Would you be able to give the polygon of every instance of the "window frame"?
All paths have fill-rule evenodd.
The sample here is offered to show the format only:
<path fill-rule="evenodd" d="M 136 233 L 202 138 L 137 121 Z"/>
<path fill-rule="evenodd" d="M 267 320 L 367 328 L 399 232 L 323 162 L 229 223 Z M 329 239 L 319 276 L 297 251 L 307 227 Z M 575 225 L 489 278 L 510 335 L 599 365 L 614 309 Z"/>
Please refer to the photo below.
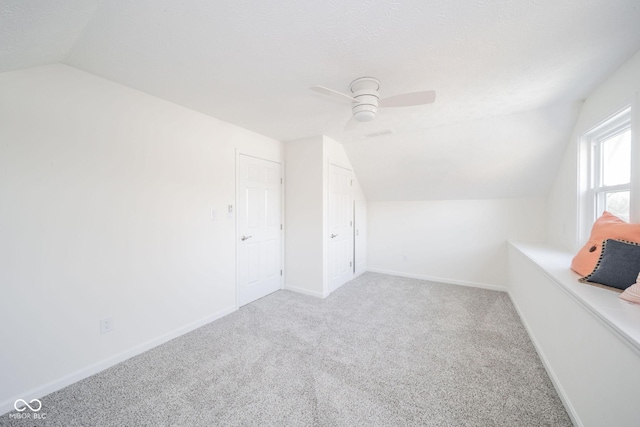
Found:
<path fill-rule="evenodd" d="M 631 176 L 628 183 L 613 185 L 606 185 L 602 184 L 603 179 L 604 167 L 602 148 L 603 143 L 616 136 L 631 130 L 631 109 L 629 107 L 611 119 L 607 121 L 599 128 L 595 130 L 589 137 L 590 152 L 589 180 L 590 184 L 588 192 L 589 194 L 590 211 L 593 214 L 594 220 L 604 212 L 606 203 L 606 194 L 611 193 L 627 191 L 631 193 Z M 631 152 L 629 160 L 631 167 Z"/>
<path fill-rule="evenodd" d="M 582 134 L 579 139 L 580 148 L 579 152 L 578 183 L 578 210 L 577 233 L 578 241 L 576 247 L 580 247 L 588 240 L 593 223 L 602 213 L 605 198 L 607 193 L 619 191 L 630 191 L 630 221 L 637 223 L 639 214 L 640 190 L 640 173 L 636 172 L 640 164 L 640 151 L 636 147 L 638 143 L 637 128 L 640 121 L 636 116 L 638 112 L 636 97 L 633 102 L 628 102 Z M 630 177 L 630 182 L 626 184 L 607 186 L 599 186 L 602 165 L 600 149 L 600 144 L 609 138 L 627 130 L 631 130 Z"/>

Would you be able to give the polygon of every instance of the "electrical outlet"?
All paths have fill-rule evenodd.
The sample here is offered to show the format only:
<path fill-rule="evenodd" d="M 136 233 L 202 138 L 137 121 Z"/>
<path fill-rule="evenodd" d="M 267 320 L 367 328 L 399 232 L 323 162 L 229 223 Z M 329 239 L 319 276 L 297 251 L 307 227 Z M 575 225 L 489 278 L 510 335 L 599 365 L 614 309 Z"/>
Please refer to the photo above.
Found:
<path fill-rule="evenodd" d="M 100 320 L 100 333 L 103 334 L 113 331 L 114 328 L 113 319 L 112 317 L 108 317 Z"/>

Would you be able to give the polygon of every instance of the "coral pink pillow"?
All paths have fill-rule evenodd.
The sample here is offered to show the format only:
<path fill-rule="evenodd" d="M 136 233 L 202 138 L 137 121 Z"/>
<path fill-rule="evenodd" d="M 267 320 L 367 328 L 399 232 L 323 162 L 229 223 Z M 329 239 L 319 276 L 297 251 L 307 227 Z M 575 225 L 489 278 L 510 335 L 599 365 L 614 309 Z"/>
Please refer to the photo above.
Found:
<path fill-rule="evenodd" d="M 593 226 L 589 240 L 580 250 L 572 260 L 571 269 L 583 276 L 589 275 L 594 269 L 601 253 L 602 246 L 602 242 L 607 239 L 617 239 L 624 240 L 636 243 L 640 243 L 640 224 L 630 224 L 606 211 L 597 219 Z"/>

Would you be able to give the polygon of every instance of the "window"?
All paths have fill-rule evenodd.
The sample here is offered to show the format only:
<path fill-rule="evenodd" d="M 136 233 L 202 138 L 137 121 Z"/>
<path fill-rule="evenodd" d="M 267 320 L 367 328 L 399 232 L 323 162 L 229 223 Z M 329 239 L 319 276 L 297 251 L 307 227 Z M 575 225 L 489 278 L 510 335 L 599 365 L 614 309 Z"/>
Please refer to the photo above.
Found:
<path fill-rule="evenodd" d="M 605 210 L 629 222 L 631 217 L 633 192 L 632 187 L 632 144 L 631 107 L 627 106 L 622 110 L 585 133 L 581 139 L 581 150 L 580 233 L 582 242 L 586 241 L 589 235 L 592 224 Z"/>
<path fill-rule="evenodd" d="M 631 130 L 627 121 L 626 126 L 600 135 L 592 140 L 592 195 L 594 199 L 595 217 L 599 216 L 606 210 L 628 222 L 630 215 Z"/>

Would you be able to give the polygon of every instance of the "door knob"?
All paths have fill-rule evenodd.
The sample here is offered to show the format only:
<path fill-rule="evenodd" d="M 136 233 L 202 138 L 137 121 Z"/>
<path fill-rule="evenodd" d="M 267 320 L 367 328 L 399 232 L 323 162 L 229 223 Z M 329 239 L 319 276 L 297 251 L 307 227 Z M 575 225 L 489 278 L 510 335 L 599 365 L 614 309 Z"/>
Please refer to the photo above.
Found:
<path fill-rule="evenodd" d="M 242 235 L 241 240 L 244 241 L 248 239 L 252 238 L 252 236 L 243 236 Z"/>
<path fill-rule="evenodd" d="M 331 238 L 334 238 L 338 236 L 338 234 L 331 234 Z"/>

